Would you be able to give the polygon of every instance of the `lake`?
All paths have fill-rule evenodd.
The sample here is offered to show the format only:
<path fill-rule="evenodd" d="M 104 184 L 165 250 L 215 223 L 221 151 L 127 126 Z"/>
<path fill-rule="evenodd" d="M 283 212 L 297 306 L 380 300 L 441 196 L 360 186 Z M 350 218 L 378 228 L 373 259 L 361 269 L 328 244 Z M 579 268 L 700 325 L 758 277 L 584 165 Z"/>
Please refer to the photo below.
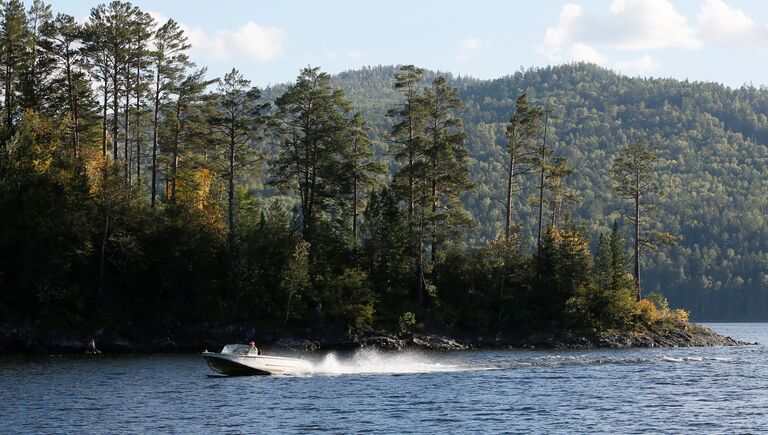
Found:
<path fill-rule="evenodd" d="M 764 430 L 768 424 L 768 348 L 762 345 L 744 347 L 608 350 L 475 351 L 447 353 L 357 351 L 348 353 L 306 355 L 314 364 L 314 374 L 301 377 L 221 377 L 213 374 L 199 355 L 0 358 L 0 433 L 124 432 L 237 433 L 309 432 L 313 431 L 391 433 L 541 432 L 552 433 L 740 433 Z M 710 324 L 715 331 L 741 340 L 768 343 L 768 324 Z"/>

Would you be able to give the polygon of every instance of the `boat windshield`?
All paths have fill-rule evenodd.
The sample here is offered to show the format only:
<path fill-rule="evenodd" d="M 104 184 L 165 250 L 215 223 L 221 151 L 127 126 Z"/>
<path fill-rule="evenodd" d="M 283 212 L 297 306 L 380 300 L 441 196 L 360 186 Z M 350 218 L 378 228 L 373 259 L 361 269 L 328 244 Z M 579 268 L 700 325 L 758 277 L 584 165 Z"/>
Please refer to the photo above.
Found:
<path fill-rule="evenodd" d="M 244 355 L 257 355 L 257 352 L 253 350 L 250 346 L 242 344 L 228 344 L 222 349 L 221 353 L 225 354 Z"/>

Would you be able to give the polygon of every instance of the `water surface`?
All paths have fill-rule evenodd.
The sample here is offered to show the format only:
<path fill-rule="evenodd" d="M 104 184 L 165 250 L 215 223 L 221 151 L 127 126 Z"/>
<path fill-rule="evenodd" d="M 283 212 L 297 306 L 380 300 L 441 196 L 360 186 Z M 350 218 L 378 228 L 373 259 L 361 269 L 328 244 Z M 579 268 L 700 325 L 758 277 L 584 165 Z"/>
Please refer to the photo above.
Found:
<path fill-rule="evenodd" d="M 326 431 L 339 432 L 425 432 L 429 433 L 496 432 L 713 433 L 756 432 L 768 428 L 768 348 L 759 347 L 551 351 L 481 351 L 442 353 L 360 351 L 352 353 L 306 355 L 314 362 L 314 373 L 299 377 L 222 377 L 213 375 L 199 355 L 86 357 L 0 358 L 0 433 L 56 433 L 69 432 L 110 433 L 120 432 L 251 433 Z M 711 324 L 712 329 L 741 340 L 768 343 L 768 324 Z"/>

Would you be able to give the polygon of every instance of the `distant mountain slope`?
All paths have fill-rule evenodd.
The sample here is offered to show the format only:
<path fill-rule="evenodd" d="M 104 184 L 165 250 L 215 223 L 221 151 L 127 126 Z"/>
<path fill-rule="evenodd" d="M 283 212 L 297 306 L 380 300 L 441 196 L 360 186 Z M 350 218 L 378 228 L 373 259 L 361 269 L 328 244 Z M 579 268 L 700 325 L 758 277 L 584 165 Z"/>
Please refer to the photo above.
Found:
<path fill-rule="evenodd" d="M 718 84 L 661 79 L 628 78 L 594 65 L 582 63 L 516 72 L 509 76 L 489 81 L 449 76 L 453 85 L 459 88 L 464 105 L 462 116 L 469 138 L 470 170 L 477 189 L 463 198 L 479 224 L 469 243 L 480 245 L 495 237 L 501 230 L 503 211 L 500 202 L 504 176 L 504 127 L 513 110 L 514 99 L 524 90 L 534 102 L 543 105 L 549 96 L 557 118 L 551 124 L 549 139 L 556 143 L 556 154 L 567 157 L 576 174 L 568 181 L 583 199 L 574 209 L 574 220 L 590 225 L 591 231 L 607 231 L 625 205 L 615 197 L 607 171 L 615 151 L 633 137 L 641 137 L 660 150 L 659 176 L 668 194 L 660 203 L 657 222 L 666 230 L 684 237 L 679 247 L 647 256 L 644 290 L 665 292 L 672 305 L 690 309 L 695 320 L 768 320 L 768 99 L 768 90 L 749 87 L 734 90 Z M 382 156 L 388 159 L 386 134 L 390 127 L 385 111 L 399 103 L 401 97 L 392 89 L 395 66 L 379 66 L 341 73 L 333 78 L 371 123 Z M 536 183 L 531 179 L 515 206 L 518 221 L 531 246 L 536 222 L 527 198 Z M 267 97 L 276 95 L 279 87 L 266 90 Z"/>

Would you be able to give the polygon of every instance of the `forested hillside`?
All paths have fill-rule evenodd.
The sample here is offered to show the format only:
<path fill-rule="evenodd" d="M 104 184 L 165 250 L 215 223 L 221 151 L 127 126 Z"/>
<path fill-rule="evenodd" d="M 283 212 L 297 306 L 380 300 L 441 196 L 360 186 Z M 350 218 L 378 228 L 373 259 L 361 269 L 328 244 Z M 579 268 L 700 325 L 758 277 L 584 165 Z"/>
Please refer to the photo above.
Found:
<path fill-rule="evenodd" d="M 171 19 L 161 22 L 127 1 L 96 5 L 82 24 L 40 0 L 0 2 L 0 325 L 35 327 L 42 334 L 68 328 L 91 332 L 111 327 L 149 336 L 193 326 L 246 324 L 268 331 L 325 331 L 353 335 L 379 329 L 400 332 L 429 328 L 488 334 L 573 333 L 587 335 L 616 330 L 632 334 L 686 329 L 687 309 L 698 320 L 768 320 L 768 235 L 766 230 L 768 153 L 768 91 L 751 88 L 732 90 L 716 84 L 627 78 L 593 65 L 577 64 L 523 71 L 492 81 L 458 78 L 409 65 L 369 68 L 332 76 L 315 67 L 306 67 L 284 85 L 259 90 L 237 68 L 217 79 L 191 60 L 183 26 Z M 642 199 L 631 200 L 632 181 L 621 170 L 642 172 Z M 675 245 L 633 254 L 647 238 L 680 242 Z"/>
<path fill-rule="evenodd" d="M 607 231 L 616 219 L 621 223 L 624 203 L 616 198 L 608 172 L 611 156 L 635 137 L 642 137 L 659 150 L 660 163 L 659 177 L 666 193 L 660 197 L 658 223 L 682 238 L 677 247 L 648 255 L 645 288 L 666 294 L 672 305 L 689 308 L 695 318 L 710 320 L 766 320 L 768 312 L 768 90 L 746 87 L 734 90 L 718 84 L 662 79 L 629 78 L 591 64 L 576 64 L 522 71 L 491 81 L 451 77 L 450 83 L 459 88 L 464 107 L 460 113 L 468 136 L 471 177 L 477 188 L 462 198 L 479 224 L 468 243 L 480 247 L 500 233 L 503 223 L 504 164 L 506 149 L 505 126 L 514 110 L 515 99 L 523 91 L 537 104 L 545 105 L 548 97 L 555 116 L 550 131 L 556 154 L 567 157 L 575 172 L 568 180 L 581 199 L 573 209 L 574 218 L 596 231 Z M 341 73 L 333 78 L 370 122 L 382 156 L 387 159 L 388 133 L 391 123 L 385 112 L 401 98 L 393 89 L 394 67 L 374 67 Z M 538 181 L 529 176 L 514 209 L 531 250 L 535 245 L 535 220 L 533 204 L 528 201 Z"/>

